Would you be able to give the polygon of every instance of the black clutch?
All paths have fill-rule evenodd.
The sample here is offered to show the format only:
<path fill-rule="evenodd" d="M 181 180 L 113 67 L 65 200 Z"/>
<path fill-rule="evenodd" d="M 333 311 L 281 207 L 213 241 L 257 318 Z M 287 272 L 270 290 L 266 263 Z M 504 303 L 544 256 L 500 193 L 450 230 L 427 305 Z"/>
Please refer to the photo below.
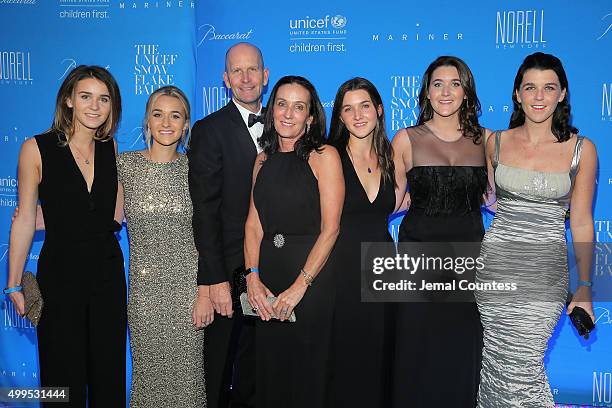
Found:
<path fill-rule="evenodd" d="M 575 307 L 570 314 L 569 317 L 572 323 L 576 329 L 579 335 L 582 336 L 588 340 L 590 332 L 592 332 L 595 327 L 595 324 L 587 312 L 583 308 L 579 307 Z M 571 293 L 567 298 L 571 299 Z M 567 303 L 569 306 L 569 299 Z"/>

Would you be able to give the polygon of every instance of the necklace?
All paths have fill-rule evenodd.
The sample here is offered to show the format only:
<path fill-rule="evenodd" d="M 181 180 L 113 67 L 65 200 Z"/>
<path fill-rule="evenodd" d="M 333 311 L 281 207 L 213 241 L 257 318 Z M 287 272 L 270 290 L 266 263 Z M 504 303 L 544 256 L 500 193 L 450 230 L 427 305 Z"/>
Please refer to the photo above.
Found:
<path fill-rule="evenodd" d="M 85 157 L 82 153 L 80 149 L 74 144 L 72 146 L 76 149 L 79 154 L 84 161 L 85 164 L 88 165 L 90 164 L 90 161 L 88 157 L 89 156 Z M 91 152 L 90 153 L 91 155 Z"/>
<path fill-rule="evenodd" d="M 352 164 L 355 165 L 355 162 L 352 153 L 350 149 L 350 146 L 347 145 L 347 150 L 349 154 Z M 367 166 L 367 170 L 370 175 L 372 172 L 372 170 L 370 166 Z"/>

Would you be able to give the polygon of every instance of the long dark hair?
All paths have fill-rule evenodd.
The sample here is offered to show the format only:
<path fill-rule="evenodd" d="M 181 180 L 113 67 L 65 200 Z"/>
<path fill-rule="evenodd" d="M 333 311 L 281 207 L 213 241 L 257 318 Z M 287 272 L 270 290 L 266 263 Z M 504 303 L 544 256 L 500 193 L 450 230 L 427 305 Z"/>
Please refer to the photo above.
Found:
<path fill-rule="evenodd" d="M 326 135 L 326 124 L 325 113 L 315 88 L 310 81 L 303 77 L 299 76 L 284 76 L 274 85 L 269 98 L 264 117 L 264 130 L 262 135 L 258 141 L 263 150 L 268 156 L 278 151 L 279 145 L 278 139 L 279 137 L 274 126 L 273 110 L 278 90 L 281 86 L 289 84 L 296 84 L 301 86 L 307 90 L 310 96 L 309 111 L 309 115 L 314 118 L 308 130 L 295 144 L 294 148 L 297 155 L 304 160 L 308 160 L 309 155 L 313 150 L 319 152 L 325 141 Z"/>
<path fill-rule="evenodd" d="M 432 74 L 438 67 L 447 66 L 455 67 L 458 71 L 460 82 L 466 97 L 462 103 L 459 112 L 459 122 L 460 128 L 464 137 L 471 138 L 475 144 L 480 144 L 483 135 L 483 131 L 479 124 L 478 117 L 481 112 L 481 105 L 477 96 L 475 81 L 471 71 L 465 62 L 459 58 L 454 56 L 440 56 L 429 65 L 423 76 L 421 90 L 419 96 L 419 102 L 420 112 L 417 124 L 421 125 L 433 117 L 433 109 L 430 101 L 428 97 L 430 83 Z"/>
<path fill-rule="evenodd" d="M 117 129 L 121 116 L 121 97 L 119 88 L 111 73 L 107 70 L 99 66 L 92 66 L 80 65 L 73 69 L 65 78 L 57 93 L 55 110 L 53 122 L 50 130 L 59 132 L 64 135 L 65 140 L 61 139 L 60 143 L 64 145 L 68 144 L 74 133 L 73 109 L 67 106 L 66 101 L 71 98 L 77 83 L 83 79 L 94 78 L 105 84 L 108 90 L 111 103 L 111 107 L 108 119 L 95 131 L 94 140 L 106 141 L 111 140 Z"/>
<path fill-rule="evenodd" d="M 375 108 L 381 107 L 383 112 L 379 115 L 377 114 L 377 121 L 372 140 L 372 146 L 377 156 L 379 166 L 384 180 L 395 184 L 394 172 L 395 170 L 393 159 L 393 150 L 385 131 L 384 109 L 381 97 L 374 84 L 365 78 L 356 77 L 345 82 L 339 87 L 334 101 L 328 143 L 337 148 L 340 152 L 345 151 L 347 145 L 350 138 L 349 132 L 341 117 L 342 105 L 345 94 L 350 91 L 363 90 L 367 92 Z"/>
<path fill-rule="evenodd" d="M 526 57 L 519 68 L 514 81 L 513 92 L 512 91 L 513 111 L 509 124 L 509 128 L 515 128 L 521 126 L 525 123 L 525 114 L 517 98 L 517 93 L 520 88 L 525 72 L 530 69 L 545 70 L 553 70 L 556 74 L 559 80 L 562 90 L 566 91 L 565 97 L 556 107 L 552 119 L 551 131 L 560 143 L 569 140 L 572 133 L 577 134 L 579 130 L 570 124 L 571 118 L 571 107 L 569 101 L 569 86 L 566 74 L 560 59 L 550 54 L 537 52 Z"/>

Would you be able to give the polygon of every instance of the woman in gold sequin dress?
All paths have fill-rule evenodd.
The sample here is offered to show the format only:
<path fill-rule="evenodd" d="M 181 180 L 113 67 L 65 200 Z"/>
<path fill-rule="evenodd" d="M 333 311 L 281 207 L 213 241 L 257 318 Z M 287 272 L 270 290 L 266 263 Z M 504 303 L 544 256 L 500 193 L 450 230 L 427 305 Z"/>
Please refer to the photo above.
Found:
<path fill-rule="evenodd" d="M 206 286 L 197 287 L 196 280 L 198 254 L 195 248 L 191 224 L 192 208 L 187 179 L 188 158 L 176 150 L 179 143 L 184 142 L 189 129 L 189 103 L 179 88 L 168 86 L 159 89 L 151 95 L 147 104 L 144 125 L 148 149 L 122 153 L 117 160 L 118 176 L 124 199 L 124 207 L 130 241 L 130 266 L 128 316 L 133 367 L 130 407 L 206 407 L 203 362 L 203 330 L 198 330 L 212 322 L 213 312 Z"/>

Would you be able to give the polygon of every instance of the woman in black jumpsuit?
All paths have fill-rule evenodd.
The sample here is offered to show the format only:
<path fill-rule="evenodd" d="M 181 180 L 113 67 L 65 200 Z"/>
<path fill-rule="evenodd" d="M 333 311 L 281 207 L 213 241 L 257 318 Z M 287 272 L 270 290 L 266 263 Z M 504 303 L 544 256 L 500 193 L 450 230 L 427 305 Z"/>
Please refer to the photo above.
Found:
<path fill-rule="evenodd" d="M 37 277 L 44 301 L 44 307 L 38 327 L 38 343 L 41 387 L 69 387 L 70 403 L 57 404 L 63 407 L 125 407 L 126 289 L 122 253 L 114 233 L 119 226 L 114 219 L 117 189 L 117 176 L 112 136 L 117 126 L 121 110 L 120 94 L 115 81 L 105 69 L 93 66 L 79 66 L 68 75 L 58 93 L 55 117 L 52 129 L 25 142 L 19 158 L 19 212 L 12 226 L 8 288 L 16 288 L 19 284 L 26 255 L 32 239 L 36 209 L 36 198 L 40 200 L 45 222 L 45 241 L 40 254 Z M 18 312 L 23 313 L 23 295 L 18 290 L 9 294 Z"/>

